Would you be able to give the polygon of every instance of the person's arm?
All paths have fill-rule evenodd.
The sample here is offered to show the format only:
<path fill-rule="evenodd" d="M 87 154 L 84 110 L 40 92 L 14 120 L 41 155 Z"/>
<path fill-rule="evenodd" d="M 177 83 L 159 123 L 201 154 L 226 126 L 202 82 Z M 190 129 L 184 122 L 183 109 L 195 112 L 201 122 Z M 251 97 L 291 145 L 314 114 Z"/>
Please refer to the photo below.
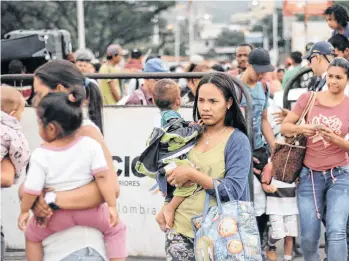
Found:
<path fill-rule="evenodd" d="M 226 170 L 225 177 L 219 180 L 218 190 L 220 197 L 223 201 L 227 201 L 229 198 L 226 189 L 228 189 L 231 195 L 236 199 L 240 199 L 243 193 L 248 185 L 248 177 L 251 165 L 251 159 L 252 155 L 249 142 L 247 136 L 239 133 L 234 137 L 232 137 L 229 141 L 227 145 L 225 159 Z M 205 189 L 209 190 L 209 194 L 215 195 L 212 178 L 194 169 L 190 174 L 190 180 L 201 185 Z"/>
<path fill-rule="evenodd" d="M 97 186 L 101 192 L 102 195 L 104 200 L 110 207 L 112 206 L 116 206 L 116 199 L 114 191 L 114 187 L 112 183 L 108 181 L 108 171 L 103 171 L 95 174 L 95 178 Z"/>
<path fill-rule="evenodd" d="M 266 140 L 268 144 L 272 151 L 274 150 L 275 144 L 275 137 L 273 131 L 273 130 L 268 119 L 268 112 L 266 108 L 263 112 L 262 117 L 262 133 Z"/>
<path fill-rule="evenodd" d="M 16 173 L 15 178 L 19 178 L 23 170 L 27 165 L 29 161 L 30 155 L 30 151 L 28 143 L 24 135 L 25 134 L 19 133 L 13 137 L 13 141 L 10 143 L 9 150 L 9 157 L 12 163 L 14 164 Z"/>
<path fill-rule="evenodd" d="M 56 193 L 56 205 L 63 209 L 71 210 L 74 209 L 85 209 L 92 208 L 96 207 L 104 202 L 105 202 L 103 197 L 95 181 L 94 181 L 84 186 L 70 191 L 64 191 Z M 39 202 L 47 205 L 42 197 L 43 202 Z"/>
<path fill-rule="evenodd" d="M 272 115 L 275 121 L 278 125 L 282 123 L 290 111 L 289 110 L 284 108 L 280 108 L 280 111 L 272 113 Z"/>
<path fill-rule="evenodd" d="M 226 168 L 225 177 L 219 180 L 218 190 L 221 199 L 225 201 L 229 200 L 229 198 L 226 190 L 227 188 L 234 199 L 239 200 L 248 186 L 248 176 L 250 171 L 251 165 L 252 154 L 249 140 L 248 140 L 247 136 L 240 132 L 238 133 L 234 133 L 232 137 L 228 140 L 227 146 L 225 150 L 225 164 Z M 211 191 L 210 193 L 212 194 L 215 192 Z"/>
<path fill-rule="evenodd" d="M 284 90 L 290 78 L 290 72 L 288 69 L 285 73 L 282 83 L 282 87 Z"/>
<path fill-rule="evenodd" d="M 27 230 L 26 229 L 27 223 L 29 222 L 29 218 L 30 216 L 29 211 L 32 207 L 34 203 L 40 194 L 40 191 L 38 195 L 37 195 L 29 193 L 24 193 L 21 203 L 20 214 L 18 218 L 18 227 L 23 231 Z"/>
<path fill-rule="evenodd" d="M 25 213 L 29 212 L 29 211 L 32 207 L 34 203 L 38 197 L 39 195 L 30 194 L 26 193 L 24 193 L 22 197 L 21 206 L 21 213 Z"/>
<path fill-rule="evenodd" d="M 60 207 L 58 208 L 70 210 L 77 209 L 87 209 L 96 207 L 104 202 L 103 197 L 95 181 L 94 181 L 86 185 L 73 190 L 56 192 L 56 199 L 55 204 Z M 45 198 L 46 190 L 40 194 L 32 209 L 35 215 L 39 217 L 48 217 L 54 214 L 52 210 L 45 201 L 44 196 Z M 22 200 L 24 194 L 23 183 L 20 187 L 18 192 L 20 200 Z"/>
<path fill-rule="evenodd" d="M 91 126 L 82 126 L 79 131 L 79 135 L 89 137 L 95 140 L 101 145 L 107 165 L 108 169 L 108 180 L 114 185 L 115 195 L 117 199 L 120 195 L 120 187 L 117 174 L 116 173 L 113 162 L 111 153 L 110 152 L 104 140 L 103 136 L 95 127 Z"/>
<path fill-rule="evenodd" d="M 349 153 L 349 141 L 337 135 L 330 129 L 326 127 L 323 127 L 320 131 L 321 136 L 328 142 L 334 144 L 343 150 Z"/>
<path fill-rule="evenodd" d="M 41 194 L 44 188 L 45 180 L 48 170 L 47 162 L 45 158 L 44 152 L 37 148 L 33 153 L 30 159 L 29 169 L 27 175 L 26 179 L 21 190 L 21 213 L 28 213 L 33 206 L 36 200 Z"/>
<path fill-rule="evenodd" d="M 219 180 L 218 190 L 222 200 L 228 200 L 228 195 L 225 188 L 228 188 L 233 197 L 237 199 L 240 199 L 248 183 L 248 176 L 251 164 L 251 151 L 248 139 L 244 134 L 237 134 L 229 140 L 229 146 L 226 150 L 227 155 L 225 155 L 226 173 L 225 177 Z M 207 175 L 191 167 L 180 166 L 173 170 L 168 177 L 168 182 L 172 185 L 177 184 L 181 186 L 189 180 L 200 185 L 202 187 L 207 190 L 211 190 L 214 188 L 213 183 L 213 179 Z M 211 195 L 214 191 L 210 191 Z"/>
<path fill-rule="evenodd" d="M 288 137 L 292 137 L 300 134 L 304 134 L 306 136 L 310 136 L 315 135 L 315 130 L 313 126 L 308 124 L 306 124 L 296 125 L 302 114 L 309 98 L 311 94 L 311 93 L 308 92 L 301 95 L 292 111 L 289 111 L 280 128 L 280 132 L 285 136 Z"/>
<path fill-rule="evenodd" d="M 307 124 L 296 125 L 300 117 L 300 116 L 296 114 L 292 111 L 290 111 L 285 119 L 282 124 L 280 130 L 283 135 L 287 137 L 292 137 L 301 134 L 303 134 L 308 137 L 311 136 L 315 135 L 316 131 L 314 127 L 314 126 Z"/>
<path fill-rule="evenodd" d="M 296 124 L 299 119 L 301 117 L 292 111 L 290 111 L 286 117 L 281 125 L 280 132 L 287 137 L 291 137 L 302 133 L 302 129 L 301 129 L 300 125 L 296 125 Z"/>
<path fill-rule="evenodd" d="M 91 161 L 91 166 L 92 172 L 95 178 L 96 183 L 103 197 L 103 198 L 110 208 L 111 207 L 116 207 L 115 187 L 111 180 L 110 179 L 110 175 L 108 175 L 108 170 L 106 162 L 103 151 L 101 146 L 95 142 L 93 144 L 94 148 L 93 149 L 93 153 Z"/>
<path fill-rule="evenodd" d="M 7 158 L 4 158 L 1 162 L 1 188 L 7 188 L 11 187 L 14 183 L 15 177 L 15 168 L 11 161 Z"/>
<path fill-rule="evenodd" d="M 119 101 L 121 97 L 119 85 L 116 80 L 109 80 L 108 83 L 110 90 L 113 96 L 116 101 Z"/>

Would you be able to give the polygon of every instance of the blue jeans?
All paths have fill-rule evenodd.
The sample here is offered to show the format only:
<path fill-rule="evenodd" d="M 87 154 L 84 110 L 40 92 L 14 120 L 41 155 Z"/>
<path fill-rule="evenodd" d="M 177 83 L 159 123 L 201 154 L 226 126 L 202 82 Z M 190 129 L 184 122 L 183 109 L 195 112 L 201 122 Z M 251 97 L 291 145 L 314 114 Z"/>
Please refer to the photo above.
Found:
<path fill-rule="evenodd" d="M 73 253 L 61 260 L 62 261 L 105 261 L 101 255 L 96 251 L 93 248 L 87 247 Z"/>
<path fill-rule="evenodd" d="M 326 230 L 328 249 L 328 260 L 333 261 L 347 261 L 347 255 L 346 228 L 349 212 L 349 166 L 335 168 L 331 171 L 320 172 L 311 170 L 305 167 L 301 170 L 297 192 L 297 200 L 299 211 L 301 230 L 301 247 L 303 251 L 305 261 L 320 261 L 320 256 L 318 251 L 321 231 L 321 219 L 317 214 L 317 210 L 321 216 L 324 211 L 324 205 L 327 204 L 326 223 Z"/>

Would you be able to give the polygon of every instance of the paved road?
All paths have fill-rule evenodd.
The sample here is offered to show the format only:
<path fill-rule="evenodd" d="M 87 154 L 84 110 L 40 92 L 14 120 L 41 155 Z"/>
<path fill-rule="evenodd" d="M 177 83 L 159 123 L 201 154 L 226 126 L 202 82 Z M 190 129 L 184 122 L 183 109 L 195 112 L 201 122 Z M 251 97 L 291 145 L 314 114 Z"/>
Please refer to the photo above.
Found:
<path fill-rule="evenodd" d="M 5 261 L 26 261 L 25 257 L 24 252 L 10 252 L 6 254 Z M 157 260 L 159 261 L 163 261 L 166 259 L 160 259 L 141 257 L 130 257 L 126 260 L 129 261 L 153 261 Z M 282 253 L 278 253 L 278 260 L 282 261 L 283 259 Z M 301 258 L 297 258 L 293 260 L 296 261 L 302 261 L 305 259 Z M 323 255 L 323 250 L 321 250 L 321 260 L 323 260 L 324 254 Z M 277 249 L 282 249 L 281 246 Z"/>

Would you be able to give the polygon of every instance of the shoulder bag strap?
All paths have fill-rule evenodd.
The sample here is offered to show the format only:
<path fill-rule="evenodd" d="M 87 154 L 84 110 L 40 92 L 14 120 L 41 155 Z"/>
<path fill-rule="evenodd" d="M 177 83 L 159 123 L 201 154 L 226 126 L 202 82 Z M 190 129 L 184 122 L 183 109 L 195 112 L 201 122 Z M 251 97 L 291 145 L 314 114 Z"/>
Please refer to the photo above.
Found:
<path fill-rule="evenodd" d="M 305 119 L 307 115 L 312 108 L 315 102 L 316 98 L 316 92 L 311 92 L 311 94 L 303 111 L 302 114 L 297 123 L 298 125 L 302 123 Z"/>

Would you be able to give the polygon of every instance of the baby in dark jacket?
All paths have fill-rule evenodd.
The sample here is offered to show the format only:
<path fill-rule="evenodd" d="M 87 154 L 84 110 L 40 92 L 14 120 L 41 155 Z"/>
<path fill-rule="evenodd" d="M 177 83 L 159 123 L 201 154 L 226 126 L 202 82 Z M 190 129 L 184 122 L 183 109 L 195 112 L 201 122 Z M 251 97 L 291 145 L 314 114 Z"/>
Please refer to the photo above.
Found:
<path fill-rule="evenodd" d="M 163 225 L 167 224 L 170 227 L 172 227 L 175 211 L 179 205 L 183 202 L 184 198 L 192 195 L 198 188 L 197 184 L 193 184 L 189 186 L 178 188 L 173 187 L 167 183 L 167 174 L 176 167 L 182 165 L 194 166 L 187 157 L 187 154 L 196 143 L 196 139 L 201 132 L 202 128 L 200 124 L 185 121 L 178 112 L 180 104 L 180 89 L 177 83 L 169 79 L 164 79 L 157 82 L 154 87 L 153 94 L 153 99 L 156 106 L 160 109 L 161 117 L 161 128 L 154 128 L 153 132 L 148 141 L 146 150 L 141 155 L 136 165 L 136 170 L 143 174 L 156 179 L 161 191 L 166 197 L 168 203 L 158 217 L 163 221 Z"/>

